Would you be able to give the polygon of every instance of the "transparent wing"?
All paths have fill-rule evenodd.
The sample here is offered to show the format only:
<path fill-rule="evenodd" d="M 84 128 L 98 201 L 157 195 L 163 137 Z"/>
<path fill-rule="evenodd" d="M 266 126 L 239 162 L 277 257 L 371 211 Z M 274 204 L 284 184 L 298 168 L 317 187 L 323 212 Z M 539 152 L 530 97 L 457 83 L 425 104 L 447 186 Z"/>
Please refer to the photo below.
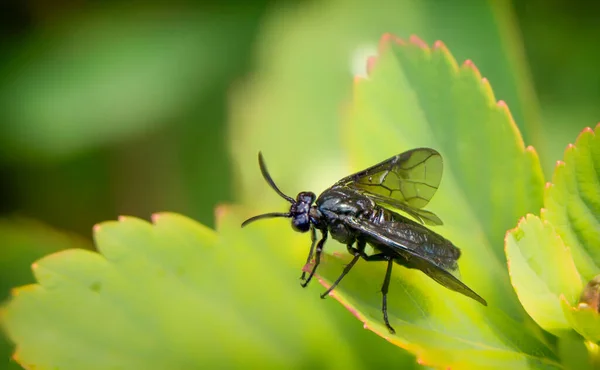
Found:
<path fill-rule="evenodd" d="M 399 209 L 410 215 L 417 220 L 422 223 L 429 225 L 442 225 L 443 223 L 441 219 L 438 216 L 431 212 L 423 209 L 412 208 L 404 203 L 396 200 L 392 198 L 386 197 L 371 193 L 366 193 L 371 198 L 377 203 L 382 204 L 386 204 L 394 208 Z"/>
<path fill-rule="evenodd" d="M 396 259 L 401 261 L 407 267 L 418 269 L 440 284 L 447 288 L 469 297 L 487 306 L 487 302 L 459 279 L 459 273 L 457 261 L 460 253 L 456 247 L 437 246 L 415 242 L 415 238 L 411 238 L 411 226 L 406 226 L 407 230 L 402 230 L 402 224 L 394 223 L 393 228 L 350 216 L 346 216 L 341 219 L 349 226 L 369 237 L 370 239 L 392 251 L 397 255 Z"/>
<path fill-rule="evenodd" d="M 376 201 L 407 212 L 421 222 L 438 225 L 443 222 L 433 213 L 420 209 L 427 205 L 439 187 L 443 170 L 443 163 L 441 155 L 435 150 L 430 148 L 417 148 L 397 155 L 371 167 L 346 177 L 336 183 L 334 187 L 341 186 L 355 189 L 372 198 Z"/>

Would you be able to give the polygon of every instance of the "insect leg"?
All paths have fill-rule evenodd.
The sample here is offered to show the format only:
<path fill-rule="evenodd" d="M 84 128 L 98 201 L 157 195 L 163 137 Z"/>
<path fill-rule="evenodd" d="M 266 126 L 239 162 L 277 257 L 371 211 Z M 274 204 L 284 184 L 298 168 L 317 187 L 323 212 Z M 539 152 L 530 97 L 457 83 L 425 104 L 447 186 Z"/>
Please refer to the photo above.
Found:
<path fill-rule="evenodd" d="M 384 280 L 381 291 L 382 293 L 382 310 L 384 321 L 387 327 L 391 334 L 395 334 L 395 331 L 389 323 L 388 319 L 387 308 L 387 295 L 391 277 L 393 262 L 392 258 L 388 257 L 388 262 L 386 274 Z"/>
<path fill-rule="evenodd" d="M 347 264 L 341 274 L 334 282 L 324 293 L 319 296 L 324 299 L 340 282 L 343 278 L 352 268 L 361 256 L 360 250 L 364 248 L 364 242 L 362 242 L 363 246 L 360 246 L 361 242 L 358 240 L 358 249 L 353 248 L 351 243 L 346 247 L 350 253 L 354 255 L 354 257 L 349 264 Z"/>
<path fill-rule="evenodd" d="M 313 267 L 308 277 L 305 282 L 301 284 L 303 286 L 301 287 L 306 287 L 311 280 L 315 273 L 317 268 L 320 263 L 320 259 L 324 244 L 327 239 L 328 234 L 327 230 L 323 230 L 322 233 L 322 237 L 318 242 L 316 246 L 315 257 L 315 262 Z"/>
<path fill-rule="evenodd" d="M 387 261 L 388 263 L 386 273 L 383 284 L 381 289 L 382 297 L 382 310 L 384 321 L 387 327 L 391 334 L 395 334 L 395 330 L 391 326 L 388 321 L 387 308 L 387 296 L 390 282 L 393 263 L 393 259 L 388 255 L 384 253 L 380 253 L 372 255 L 366 255 L 363 250 L 360 256 L 367 261 L 371 262 L 376 261 Z"/>
<path fill-rule="evenodd" d="M 307 264 L 311 261 L 314 251 L 317 239 L 316 235 L 316 231 L 315 227 L 311 227 L 311 245 L 309 253 L 307 258 L 306 263 Z M 303 271 L 300 278 L 301 280 L 305 280 L 306 271 Z"/>
<path fill-rule="evenodd" d="M 389 256 L 385 253 L 379 253 L 372 255 L 367 255 L 365 252 L 366 242 L 363 240 L 358 239 L 357 244 L 357 249 L 355 249 L 360 255 L 363 259 L 369 262 L 376 261 L 387 261 Z M 349 249 L 350 254 L 354 254 L 354 253 Z"/>

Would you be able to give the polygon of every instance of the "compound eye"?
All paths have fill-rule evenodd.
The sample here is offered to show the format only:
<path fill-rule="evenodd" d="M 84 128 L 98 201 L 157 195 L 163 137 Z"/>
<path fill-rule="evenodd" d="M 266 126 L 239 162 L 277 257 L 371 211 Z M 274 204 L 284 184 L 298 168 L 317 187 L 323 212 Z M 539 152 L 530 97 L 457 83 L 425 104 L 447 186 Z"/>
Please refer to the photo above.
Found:
<path fill-rule="evenodd" d="M 314 193 L 310 192 L 302 192 L 298 195 L 297 200 L 297 201 L 309 204 L 311 204 L 315 201 L 316 197 L 316 196 Z"/>
<path fill-rule="evenodd" d="M 309 231 L 310 227 L 310 221 L 308 215 L 301 215 L 294 217 L 292 220 L 292 228 L 296 231 L 301 232 L 305 232 Z"/>

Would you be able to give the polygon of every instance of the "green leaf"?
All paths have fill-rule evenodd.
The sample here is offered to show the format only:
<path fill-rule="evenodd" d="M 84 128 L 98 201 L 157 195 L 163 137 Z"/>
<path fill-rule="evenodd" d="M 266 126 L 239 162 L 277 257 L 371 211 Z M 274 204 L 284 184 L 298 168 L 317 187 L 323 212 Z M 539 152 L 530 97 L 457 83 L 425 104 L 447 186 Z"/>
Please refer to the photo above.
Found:
<path fill-rule="evenodd" d="M 558 338 L 558 344 L 561 361 L 568 369 L 588 370 L 597 369 L 597 364 L 593 365 L 591 360 L 595 358 L 589 355 L 591 351 L 587 350 L 590 343 L 584 343 L 579 335 L 572 331 L 568 335 L 564 335 Z"/>
<path fill-rule="evenodd" d="M 210 232 L 175 217 L 166 216 L 158 221 L 155 229 L 143 221 L 129 218 L 96 226 L 95 233 L 97 246 L 104 256 L 90 251 L 71 249 L 44 258 L 34 265 L 34 271 L 38 284 L 18 289 L 13 300 L 5 310 L 4 317 L 9 335 L 18 345 L 15 356 L 25 367 L 48 368 L 73 368 L 104 369 L 113 367 L 132 368 L 168 368 L 170 358 L 180 358 L 179 366 L 190 360 L 183 345 L 193 339 L 186 335 L 192 330 L 180 332 L 183 324 L 201 332 L 203 328 L 179 319 L 193 315 L 192 309 L 200 307 L 198 296 L 189 293 L 176 302 L 171 302 L 170 297 L 184 290 L 193 291 L 189 287 L 190 281 L 195 281 L 200 289 L 205 278 L 201 272 L 180 266 L 183 261 L 200 258 L 206 252 L 202 246 L 214 244 L 216 237 Z M 175 348 L 166 353 L 157 349 L 158 343 L 169 343 Z M 168 248 L 175 241 L 179 247 L 175 249 Z M 194 338 L 198 346 L 203 338 Z M 204 307 L 204 312 L 210 311 L 211 307 Z M 162 320 L 152 319 L 157 314 Z"/>
<path fill-rule="evenodd" d="M 46 254 L 75 246 L 88 249 L 91 245 L 85 240 L 76 236 L 57 231 L 40 222 L 24 218 L 5 218 L 0 220 L 0 251 L 2 258 L 0 258 L 0 299 L 4 301 L 9 298 L 11 289 L 16 286 L 33 283 L 34 278 L 29 269 L 32 263 Z M 0 358 L 9 359 L 13 350 L 13 346 L 3 336 L 0 340 Z M 12 361 L 4 366 L 0 365 L 1 369 L 20 369 L 22 368 Z"/>
<path fill-rule="evenodd" d="M 388 300 L 388 313 L 391 325 L 396 329 L 396 335 L 390 335 L 382 321 L 380 288 L 385 272 L 385 266 L 359 262 L 330 295 L 344 305 L 363 323 L 365 328 L 373 331 L 388 341 L 417 355 L 419 363 L 439 368 L 466 369 L 544 368 L 551 369 L 562 368 L 552 350 L 541 341 L 527 325 L 514 320 L 494 306 L 481 309 L 464 297 L 456 297 L 457 294 L 432 285 L 429 279 L 421 274 L 396 266 L 391 282 Z M 321 282 L 327 289 L 350 259 L 345 256 L 325 256 L 318 274 Z"/>
<path fill-rule="evenodd" d="M 414 358 L 392 346 L 384 347 L 374 335 L 358 342 L 362 328 L 352 327 L 349 333 L 340 332 L 340 327 L 354 321 L 347 312 L 329 311 L 318 295 L 299 287 L 298 277 L 300 272 L 290 266 L 289 250 L 281 248 L 268 226 L 241 233 L 239 218 L 228 208 L 220 208 L 216 211 L 219 234 L 179 214 L 163 213 L 154 215 L 152 224 L 136 218 L 124 217 L 117 222 L 105 222 L 95 227 L 94 236 L 99 253 L 74 248 L 48 256 L 35 263 L 34 270 L 38 283 L 17 289 L 11 302 L 3 309 L 3 321 L 9 337 L 17 343 L 16 359 L 25 367 L 40 369 L 96 369 L 119 368 L 146 369 L 186 368 L 307 368 L 311 367 L 356 369 L 395 365 L 404 368 L 417 368 Z M 256 245 L 265 246 L 258 251 Z"/>
<path fill-rule="evenodd" d="M 521 303 L 527 312 L 541 327 L 550 332 L 559 335 L 564 335 L 566 331 L 570 331 L 571 325 L 563 313 L 561 305 L 561 296 L 573 305 L 577 302 L 583 285 L 574 263 L 570 250 L 547 221 L 542 221 L 537 217 L 530 214 L 520 221 L 517 228 L 508 232 L 506 236 L 505 245 L 509 271 L 512 283 Z"/>
<path fill-rule="evenodd" d="M 571 325 L 573 329 L 583 336 L 586 340 L 596 343 L 600 342 L 600 315 L 593 307 L 579 305 L 574 307 L 568 302 L 566 298 L 561 297 L 561 305 L 564 315 Z"/>
<path fill-rule="evenodd" d="M 459 68 L 444 46 L 438 42 L 432 50 L 415 37 L 408 43 L 387 34 L 381 41 L 379 58 L 371 60 L 372 71 L 367 79 L 357 79 L 348 120 L 343 127 L 342 136 L 348 147 L 354 170 L 359 170 L 407 149 L 421 146 L 432 147 L 440 151 L 444 159 L 445 170 L 439 190 L 428 208 L 444 220 L 445 226 L 434 229 L 457 244 L 463 251 L 460 263 L 464 281 L 489 302 L 489 307 L 482 307 L 476 302 L 443 288 L 417 271 L 410 271 L 397 267 L 391 288 L 390 321 L 398 333 L 391 337 L 382 324 L 380 296 L 377 292 L 383 279 L 385 269 L 381 265 L 364 263 L 349 275 L 336 290 L 336 297 L 365 321 L 367 326 L 380 335 L 416 354 L 424 364 L 457 368 L 476 367 L 490 368 L 558 366 L 553 350 L 548 348 L 514 295 L 506 269 L 502 242 L 505 232 L 522 214 L 541 208 L 543 179 L 535 151 L 531 148 L 526 149 L 505 104 L 496 104 L 489 84 L 469 62 Z M 329 260 L 319 272 L 327 286 L 339 275 L 343 262 L 348 262 L 348 256 Z"/>
<path fill-rule="evenodd" d="M 597 310 L 597 302 L 580 302 L 583 285 L 581 280 L 588 281 L 598 274 L 600 230 L 600 144 L 597 133 L 599 125 L 595 132 L 589 128 L 584 129 L 577 139 L 575 145 L 569 145 L 565 152 L 564 162 L 558 161 L 552 181 L 546 185 L 541 219 L 528 214 L 526 221 L 521 221 L 516 229 L 507 233 L 506 242 L 506 252 L 513 285 L 523 306 L 535 321 L 545 329 L 557 335 L 569 335 L 564 331 L 572 328 L 589 341 L 596 342 L 600 337 L 600 320 Z M 590 299 L 597 301 L 597 292 L 592 292 Z"/>
<path fill-rule="evenodd" d="M 569 145 L 564 154 L 564 160 L 557 163 L 552 179 L 552 183 L 547 185 L 544 197 L 544 204 L 545 208 L 541 213 L 541 218 L 551 223 L 564 241 L 571 249 L 575 263 L 584 280 L 589 281 L 600 272 L 600 232 L 600 167 L 600 124 L 594 130 L 587 128 L 580 134 L 574 145 Z"/>

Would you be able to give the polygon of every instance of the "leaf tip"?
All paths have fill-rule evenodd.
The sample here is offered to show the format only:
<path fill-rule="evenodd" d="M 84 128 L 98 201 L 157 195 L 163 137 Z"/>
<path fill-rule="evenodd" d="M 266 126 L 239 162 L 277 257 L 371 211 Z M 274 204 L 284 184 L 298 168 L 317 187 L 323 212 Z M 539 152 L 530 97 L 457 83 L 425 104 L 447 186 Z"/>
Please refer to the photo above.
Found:
<path fill-rule="evenodd" d="M 506 115 L 509 122 L 511 128 L 515 134 L 518 138 L 520 147 L 523 148 L 525 147 L 524 141 L 510 110 L 507 104 L 504 100 L 498 100 L 496 104 L 499 109 L 502 110 L 505 115 Z"/>
<path fill-rule="evenodd" d="M 478 78 L 483 79 L 479 70 L 473 62 L 472 60 L 468 59 L 463 62 L 462 67 L 466 69 L 470 69 L 473 70 Z M 487 78 L 486 81 L 487 83 Z"/>
<path fill-rule="evenodd" d="M 160 221 L 158 220 L 162 218 L 162 213 L 154 213 L 152 214 L 151 215 L 151 219 L 152 223 L 156 223 Z"/>
<path fill-rule="evenodd" d="M 221 225 L 228 214 L 229 208 L 227 205 L 223 204 L 218 204 L 214 209 L 215 221 L 216 225 Z"/>
<path fill-rule="evenodd" d="M 390 44 L 394 43 L 394 44 L 403 46 L 407 43 L 402 39 L 391 33 L 384 33 L 381 38 L 378 46 L 378 50 L 380 54 L 388 48 Z"/>
<path fill-rule="evenodd" d="M 579 145 L 581 142 L 582 141 L 589 136 L 595 136 L 595 134 L 594 130 L 590 127 L 586 127 L 581 131 L 577 137 L 575 142 Z"/>
<path fill-rule="evenodd" d="M 20 352 L 18 346 L 16 349 L 15 347 L 14 353 L 10 356 L 11 360 L 17 363 L 23 367 L 24 369 L 28 369 L 28 366 L 21 361 L 20 356 Z"/>
<path fill-rule="evenodd" d="M 93 233 L 97 233 L 99 232 L 101 228 L 101 224 L 100 223 L 96 223 L 98 224 L 95 224 L 92 228 Z"/>
<path fill-rule="evenodd" d="M 493 90 L 490 83 L 488 79 L 484 77 L 481 78 L 481 83 L 486 91 L 488 91 L 488 96 L 494 96 L 493 94 Z"/>
<path fill-rule="evenodd" d="M 539 158 L 538 154 L 536 150 L 532 145 L 527 145 L 529 146 L 525 147 L 525 153 L 528 154 L 535 163 L 539 163 Z"/>
<path fill-rule="evenodd" d="M 410 36 L 409 41 L 411 43 L 423 49 L 429 49 L 429 46 L 421 39 L 417 36 L 413 34 L 413 35 Z"/>
<path fill-rule="evenodd" d="M 396 36 L 393 34 L 389 32 L 385 32 L 381 37 L 380 40 L 380 44 L 392 42 Z"/>
<path fill-rule="evenodd" d="M 527 215 L 520 217 L 515 227 L 507 230 L 505 234 L 504 241 L 505 246 L 504 247 L 506 253 L 506 248 L 509 236 L 510 237 L 511 236 L 517 240 L 521 238 L 522 231 L 520 229 L 523 223 L 527 222 L 527 218 L 528 214 Z"/>
<path fill-rule="evenodd" d="M 443 52 L 449 52 L 447 47 L 446 46 L 441 40 L 438 40 L 434 42 L 433 46 L 433 50 L 440 50 Z"/>
<path fill-rule="evenodd" d="M 591 127 L 587 127 L 582 130 L 582 133 L 585 132 L 589 133 L 594 134 L 594 131 Z M 596 126 L 599 127 L 600 127 L 600 123 Z"/>
<path fill-rule="evenodd" d="M 369 76 L 372 72 L 378 60 L 378 57 L 376 56 L 371 56 L 367 58 L 367 73 Z"/>

